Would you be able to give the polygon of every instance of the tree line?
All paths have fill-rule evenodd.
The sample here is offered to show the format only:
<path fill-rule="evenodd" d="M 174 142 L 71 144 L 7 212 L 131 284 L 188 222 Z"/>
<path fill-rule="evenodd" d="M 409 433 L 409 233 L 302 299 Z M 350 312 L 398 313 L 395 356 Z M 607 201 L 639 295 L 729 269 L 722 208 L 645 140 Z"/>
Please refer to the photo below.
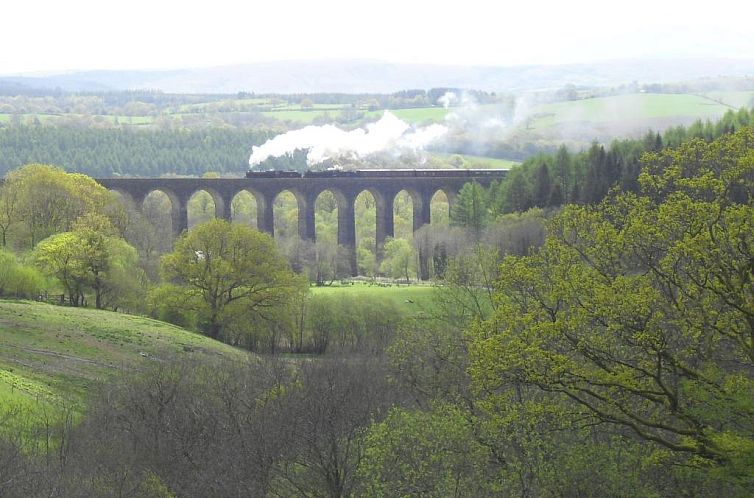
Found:
<path fill-rule="evenodd" d="M 659 151 L 669 147 L 676 147 L 685 141 L 697 138 L 709 141 L 754 123 L 754 110 L 742 109 L 736 112 L 728 111 L 718 122 L 698 121 L 688 127 L 679 126 L 670 128 L 663 133 L 649 131 L 643 138 L 617 140 L 608 146 L 596 143 L 584 151 L 571 152 L 563 145 L 553 154 L 539 154 L 526 160 L 520 167 L 511 170 L 509 176 L 488 193 L 489 208 L 493 214 L 521 212 L 533 207 L 548 208 L 570 203 L 596 203 L 605 197 L 610 189 L 615 188 L 628 192 L 637 192 L 639 188 L 638 179 L 642 168 L 641 159 L 643 154 Z"/>
<path fill-rule="evenodd" d="M 227 128 L 223 129 L 213 128 L 201 130 L 139 130 L 112 128 L 101 129 L 90 128 L 34 126 L 9 126 L 0 128 L 0 175 L 5 175 L 8 171 L 30 163 L 55 164 L 69 171 L 84 173 L 91 176 L 116 176 L 120 175 L 157 177 L 167 174 L 199 176 L 208 171 L 223 173 L 241 174 L 248 169 L 248 161 L 252 146 L 261 144 L 273 135 L 270 130 L 244 130 Z"/>
<path fill-rule="evenodd" d="M 347 93 L 310 93 L 286 94 L 239 92 L 235 95 L 223 94 L 175 94 L 154 90 L 68 92 L 60 90 L 38 89 L 0 80 L 0 112 L 11 114 L 33 114 L 37 113 L 52 114 L 73 113 L 97 115 L 129 115 L 129 109 L 145 104 L 150 113 L 187 111 L 192 113 L 191 106 L 204 112 L 202 105 L 206 104 L 221 112 L 258 110 L 270 110 L 280 104 L 299 105 L 307 101 L 316 104 L 346 105 L 371 110 L 434 106 L 446 92 L 465 93 L 471 96 L 479 103 L 494 103 L 511 96 L 470 89 L 453 88 L 409 89 L 388 94 L 368 93 L 355 94 Z"/>

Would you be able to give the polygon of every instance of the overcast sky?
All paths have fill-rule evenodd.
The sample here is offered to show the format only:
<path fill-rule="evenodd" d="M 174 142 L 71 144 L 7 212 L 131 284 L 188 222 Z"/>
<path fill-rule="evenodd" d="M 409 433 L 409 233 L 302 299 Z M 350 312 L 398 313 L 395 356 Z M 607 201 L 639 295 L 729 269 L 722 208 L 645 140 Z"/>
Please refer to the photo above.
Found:
<path fill-rule="evenodd" d="M 0 74 L 89 69 L 145 69 L 211 66 L 275 60 L 353 58 L 420 63 L 503 65 L 582 62 L 631 57 L 719 56 L 754 59 L 754 3 L 747 0 L 680 1 L 648 0 L 612 2 L 608 0 L 526 1 L 513 4 L 503 0 L 467 0 L 456 2 L 397 0 L 329 0 L 307 1 L 275 0 L 229 0 L 189 1 L 141 0 L 114 1 L 98 0 L 7 0 L 0 7 Z"/>

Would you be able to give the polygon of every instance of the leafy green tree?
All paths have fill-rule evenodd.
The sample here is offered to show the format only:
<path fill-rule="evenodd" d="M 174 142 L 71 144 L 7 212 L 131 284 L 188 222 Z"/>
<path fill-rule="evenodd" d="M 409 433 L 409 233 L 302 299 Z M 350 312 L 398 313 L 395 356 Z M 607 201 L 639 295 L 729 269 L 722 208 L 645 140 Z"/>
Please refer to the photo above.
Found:
<path fill-rule="evenodd" d="M 271 237 L 244 225 L 230 223 L 224 220 L 214 219 L 185 232 L 177 241 L 174 250 L 162 258 L 162 274 L 166 281 L 173 281 L 182 285 L 187 293 L 199 296 L 203 305 L 201 312 L 209 336 L 216 339 L 221 338 L 226 325 L 240 314 L 266 316 L 269 311 L 285 302 L 300 282 L 279 253 Z"/>
<path fill-rule="evenodd" d="M 374 276 L 376 263 L 376 257 L 373 251 L 361 244 L 357 249 L 357 257 L 358 271 L 359 275 Z"/>
<path fill-rule="evenodd" d="M 107 306 L 117 309 L 119 305 L 126 305 L 131 309 L 139 309 L 143 300 L 144 274 L 138 267 L 138 252 L 118 235 L 108 219 L 100 215 L 88 214 L 75 222 L 73 231 L 79 239 L 79 256 L 86 279 L 86 283 L 95 294 L 95 308 L 101 309 Z"/>
<path fill-rule="evenodd" d="M 389 238 L 385 243 L 383 260 L 381 264 L 381 271 L 385 274 L 393 278 L 405 278 L 406 282 L 409 282 L 411 276 L 416 274 L 416 259 L 411 245 L 407 240 L 398 238 L 392 239 Z"/>
<path fill-rule="evenodd" d="M 643 195 L 619 194 L 594 207 L 569 206 L 553 222 L 545 246 L 531 257 L 508 257 L 502 265 L 494 317 L 473 329 L 470 372 L 479 392 L 490 393 L 486 401 L 492 419 L 509 410 L 504 404 L 515 395 L 514 386 L 533 390 L 563 406 L 559 419 L 607 425 L 616 434 L 629 434 L 652 445 L 655 459 L 723 479 L 729 486 L 754 486 L 754 313 L 752 268 L 754 241 L 754 130 L 749 128 L 710 143 L 696 140 L 675 149 L 647 155 L 641 181 Z"/>
<path fill-rule="evenodd" d="M 392 409 L 385 420 L 371 426 L 366 433 L 364 455 L 358 470 L 362 488 L 358 492 L 363 496 L 465 496 L 471 497 L 486 496 L 500 493 L 504 487 L 498 480 L 500 475 L 491 463 L 493 459 L 488 448 L 475 440 L 474 430 L 465 413 L 454 405 L 440 405 L 429 411 Z"/>
<path fill-rule="evenodd" d="M 212 196 L 207 192 L 202 190 L 194 194 L 187 203 L 187 213 L 189 226 L 194 226 L 206 222 L 214 217 L 215 213 L 215 208 Z"/>
<path fill-rule="evenodd" d="M 8 239 L 8 235 L 13 225 L 17 224 L 20 220 L 18 214 L 18 197 L 19 193 L 18 189 L 14 188 L 12 184 L 5 182 L 0 187 L 0 243 L 3 248 L 7 246 Z"/>
<path fill-rule="evenodd" d="M 34 256 L 35 264 L 40 268 L 42 272 L 58 280 L 63 287 L 64 293 L 68 295 L 71 305 L 76 306 L 83 304 L 84 296 L 84 285 L 85 277 L 82 263 L 78 256 L 79 238 L 73 232 L 65 232 L 50 237 L 42 241 L 35 247 Z"/>
<path fill-rule="evenodd" d="M 36 268 L 19 263 L 15 255 L 7 250 L 0 249 L 0 297 L 7 297 L 5 296 L 32 298 L 36 296 L 44 288 L 46 281 Z"/>
<path fill-rule="evenodd" d="M 463 185 L 452 208 L 451 217 L 451 221 L 453 224 L 466 227 L 472 230 L 477 240 L 478 240 L 489 219 L 489 213 L 487 196 L 487 192 L 481 185 L 476 182 L 470 182 Z"/>
<path fill-rule="evenodd" d="M 137 265 L 138 257 L 136 250 L 122 239 L 116 236 L 112 227 L 107 219 L 100 215 L 89 215 L 77 221 L 72 231 L 59 233 L 41 241 L 35 248 L 33 256 L 38 267 L 46 274 L 57 279 L 68 294 L 70 303 L 75 306 L 84 305 L 86 291 L 91 290 L 94 294 L 96 308 L 101 309 L 108 305 L 116 309 L 119 302 L 128 302 L 133 310 L 140 300 L 142 277 Z"/>
<path fill-rule="evenodd" d="M 8 173 L 4 187 L 4 198 L 8 199 L 13 198 L 15 205 L 13 209 L 23 227 L 29 246 L 33 248 L 36 243 L 53 234 L 70 230 L 75 220 L 88 213 L 105 213 L 107 207 L 114 202 L 113 195 L 91 178 L 81 174 L 67 173 L 56 167 L 39 164 L 31 164 Z"/>

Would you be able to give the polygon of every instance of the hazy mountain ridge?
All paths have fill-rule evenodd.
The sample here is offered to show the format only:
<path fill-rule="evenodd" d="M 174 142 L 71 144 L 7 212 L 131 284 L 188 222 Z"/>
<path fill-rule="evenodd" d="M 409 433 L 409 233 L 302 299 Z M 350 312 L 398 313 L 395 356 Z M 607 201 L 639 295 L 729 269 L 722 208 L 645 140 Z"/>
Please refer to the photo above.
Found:
<path fill-rule="evenodd" d="M 494 91 L 518 91 L 561 87 L 568 84 L 588 86 L 611 86 L 637 81 L 641 83 L 661 83 L 722 76 L 754 76 L 754 60 L 701 58 L 697 59 L 631 59 L 579 64 L 495 67 L 487 66 L 451 66 L 420 64 L 404 64 L 364 60 L 280 61 L 239 65 L 170 70 L 98 71 L 79 71 L 61 74 L 8 76 L 0 78 L 0 85 L 33 88 L 57 88 L 67 91 L 94 91 L 150 89 L 171 93 L 235 93 L 241 91 L 260 93 L 312 93 L 327 92 L 350 93 L 388 93 L 411 88 L 455 87 Z"/>

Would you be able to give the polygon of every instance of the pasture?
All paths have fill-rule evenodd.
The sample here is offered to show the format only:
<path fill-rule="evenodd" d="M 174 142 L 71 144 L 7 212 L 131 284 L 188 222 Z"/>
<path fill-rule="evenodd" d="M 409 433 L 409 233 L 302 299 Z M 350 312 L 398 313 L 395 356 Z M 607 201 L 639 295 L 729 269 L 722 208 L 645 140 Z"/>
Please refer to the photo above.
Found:
<path fill-rule="evenodd" d="M 363 300 L 382 299 L 390 301 L 396 306 L 404 310 L 407 316 L 414 316 L 429 309 L 432 305 L 435 288 L 428 285 L 384 284 L 380 285 L 361 282 L 355 282 L 351 284 L 335 284 L 331 286 L 310 287 L 312 295 L 326 295 L 333 296 L 344 295 L 353 296 Z"/>
<path fill-rule="evenodd" d="M 582 123 L 602 124 L 615 122 L 632 123 L 648 123 L 659 120 L 675 120 L 679 122 L 688 122 L 697 119 L 716 119 L 733 107 L 699 95 L 681 94 L 657 94 L 641 93 L 552 103 L 539 106 L 534 108 L 527 123 L 528 128 L 538 129 L 574 125 Z"/>
<path fill-rule="evenodd" d="M 166 323 L 132 315 L 91 309 L 63 307 L 38 302 L 0 300 L 0 402 L 41 403 L 48 405 L 78 405 L 82 403 L 87 392 L 97 384 L 111 376 L 136 369 L 141 362 L 169 354 L 192 356 L 220 356 L 243 359 L 247 354 L 232 347 Z"/>
<path fill-rule="evenodd" d="M 433 106 L 431 107 L 408 108 L 400 109 L 390 109 L 388 111 L 400 119 L 413 124 L 442 123 L 447 115 L 452 110 L 441 107 Z M 367 116 L 377 118 L 383 115 L 385 110 L 367 112 Z"/>
<path fill-rule="evenodd" d="M 452 164 L 455 156 L 460 157 L 463 161 L 463 167 L 471 169 L 508 169 L 520 165 L 520 162 L 504 159 L 462 154 L 456 154 L 434 153 L 432 157 L 450 167 L 458 167 Z"/>

